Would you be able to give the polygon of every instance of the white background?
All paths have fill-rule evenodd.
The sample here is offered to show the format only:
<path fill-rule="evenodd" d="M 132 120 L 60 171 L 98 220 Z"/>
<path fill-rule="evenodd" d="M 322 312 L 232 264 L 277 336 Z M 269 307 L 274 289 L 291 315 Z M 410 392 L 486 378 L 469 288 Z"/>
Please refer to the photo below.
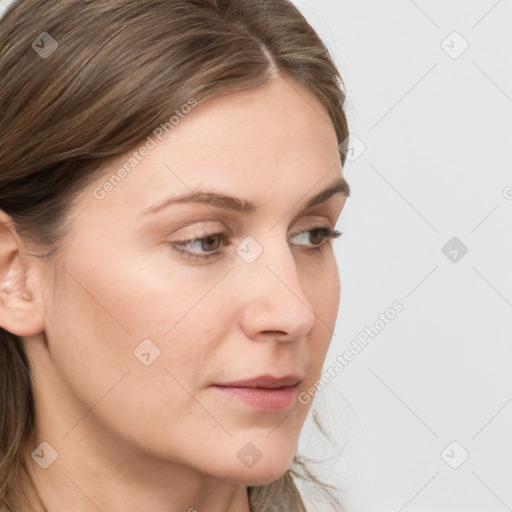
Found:
<path fill-rule="evenodd" d="M 317 396 L 315 404 L 343 451 L 324 474 L 347 490 L 344 500 L 350 512 L 472 511 L 503 512 L 512 508 L 512 269 L 512 201 L 505 198 L 503 190 L 512 186 L 512 1 L 447 1 L 298 0 L 294 1 L 327 44 L 340 70 L 347 89 L 349 128 L 367 147 L 355 161 L 346 163 L 344 173 L 353 191 L 348 210 L 338 225 L 345 234 L 335 242 L 342 284 L 341 307 L 326 368 L 350 346 L 352 340 L 398 300 L 405 307 Z M 454 263 L 441 252 L 444 245 L 456 236 L 469 250 Z M 453 440 L 460 444 L 447 450 L 445 458 L 456 467 L 466 449 L 470 457 L 457 469 L 452 469 L 440 455 Z M 449 57 L 443 46 L 455 56 L 464 46 L 456 34 L 440 45 L 455 30 L 469 43 L 468 49 L 457 58 Z M 332 455 L 324 445 L 322 455 Z"/>
<path fill-rule="evenodd" d="M 297 0 L 295 2 L 326 43 L 340 69 L 347 91 L 347 109 L 351 134 L 357 136 L 366 149 L 343 170 L 353 194 L 337 227 L 345 233 L 334 244 L 339 262 L 342 288 L 340 312 L 326 368 L 351 345 L 352 340 L 398 300 L 405 309 L 386 325 L 317 396 L 314 404 L 342 452 L 338 455 L 332 446 L 322 442 L 308 420 L 300 450 L 321 457 L 333 457 L 330 466 L 324 466 L 323 476 L 346 490 L 343 498 L 349 512 L 475 511 L 500 512 L 512 508 L 512 392 L 511 379 L 512 347 L 512 202 L 504 191 L 511 187 L 512 95 L 512 0 L 435 1 L 431 0 Z M 441 250 L 455 236 L 468 248 L 454 263 Z M 470 455 L 461 466 L 457 467 L 466 451 Z"/>

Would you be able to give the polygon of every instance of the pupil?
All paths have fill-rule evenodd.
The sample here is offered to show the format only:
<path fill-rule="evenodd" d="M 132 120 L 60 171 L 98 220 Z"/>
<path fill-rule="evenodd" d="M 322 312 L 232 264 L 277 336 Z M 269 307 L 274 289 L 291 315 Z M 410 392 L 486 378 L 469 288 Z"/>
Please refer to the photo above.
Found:
<path fill-rule="evenodd" d="M 322 242 L 323 234 L 322 232 L 318 230 L 313 230 L 315 231 L 312 231 L 310 236 L 314 239 L 315 239 L 316 236 L 316 241 L 314 240 L 312 242 L 313 245 L 316 245 L 321 243 Z"/>
<path fill-rule="evenodd" d="M 218 247 L 208 247 L 211 242 L 216 240 L 216 238 L 212 236 L 211 236 L 204 238 L 204 244 L 206 247 L 206 249 L 214 250 Z"/>

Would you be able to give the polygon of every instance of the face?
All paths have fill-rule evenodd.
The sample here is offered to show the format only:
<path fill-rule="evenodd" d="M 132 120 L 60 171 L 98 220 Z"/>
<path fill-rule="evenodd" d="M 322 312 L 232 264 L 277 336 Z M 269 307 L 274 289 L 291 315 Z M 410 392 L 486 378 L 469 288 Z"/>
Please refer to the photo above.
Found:
<path fill-rule="evenodd" d="M 44 294 L 46 349 L 45 363 L 33 362 L 35 379 L 52 380 L 53 397 L 58 397 L 62 452 L 67 444 L 87 434 L 107 451 L 116 447 L 150 465 L 150 461 L 181 464 L 198 472 L 249 485 L 261 485 L 283 474 L 292 462 L 300 432 L 311 404 L 301 404 L 297 397 L 319 379 L 337 316 L 340 287 L 336 260 L 324 228 L 333 229 L 346 199 L 339 191 L 311 207 L 307 202 L 342 178 L 337 139 L 326 112 L 307 89 L 278 77 L 261 89 L 225 94 L 198 105 L 156 143 L 130 172 L 104 186 L 131 155 L 117 159 L 96 182 L 81 193 L 70 216 L 73 220 L 60 257 L 53 261 Z M 236 201 L 172 202 L 172 198 L 201 190 L 253 203 L 245 212 L 232 208 Z M 293 375 L 291 382 L 260 381 L 250 390 L 245 385 L 217 386 L 263 376 L 283 377 Z M 265 388 L 285 385 L 283 389 L 271 391 Z"/>

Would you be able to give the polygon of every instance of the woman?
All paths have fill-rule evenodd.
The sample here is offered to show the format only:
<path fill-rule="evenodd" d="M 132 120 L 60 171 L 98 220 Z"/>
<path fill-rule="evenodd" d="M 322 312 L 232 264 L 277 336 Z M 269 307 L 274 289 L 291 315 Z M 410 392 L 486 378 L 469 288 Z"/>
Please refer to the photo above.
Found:
<path fill-rule="evenodd" d="M 335 324 L 339 302 L 339 276 L 331 242 L 339 234 L 334 228 L 350 190 L 342 175 L 345 158 L 338 146 L 348 138 L 341 78 L 321 40 L 288 0 L 69 0 L 17 0 L 0 21 L 0 312 L 1 430 L 0 503 L 6 510 L 237 511 L 306 510 L 292 475 L 320 484 L 296 455 L 297 441 L 312 401 L 296 397 L 313 396 Z"/>

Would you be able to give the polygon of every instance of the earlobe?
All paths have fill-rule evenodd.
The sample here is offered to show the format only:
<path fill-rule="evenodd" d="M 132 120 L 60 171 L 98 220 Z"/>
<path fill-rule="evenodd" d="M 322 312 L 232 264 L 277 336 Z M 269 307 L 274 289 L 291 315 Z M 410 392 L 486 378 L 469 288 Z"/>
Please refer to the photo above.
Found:
<path fill-rule="evenodd" d="M 13 334 L 20 336 L 29 336 L 37 334 L 44 330 L 44 326 L 41 303 L 38 297 L 42 296 L 38 292 L 39 278 L 30 259 L 31 259 L 23 241 L 15 230 L 15 224 L 11 217 L 0 209 L 0 327 Z"/>

